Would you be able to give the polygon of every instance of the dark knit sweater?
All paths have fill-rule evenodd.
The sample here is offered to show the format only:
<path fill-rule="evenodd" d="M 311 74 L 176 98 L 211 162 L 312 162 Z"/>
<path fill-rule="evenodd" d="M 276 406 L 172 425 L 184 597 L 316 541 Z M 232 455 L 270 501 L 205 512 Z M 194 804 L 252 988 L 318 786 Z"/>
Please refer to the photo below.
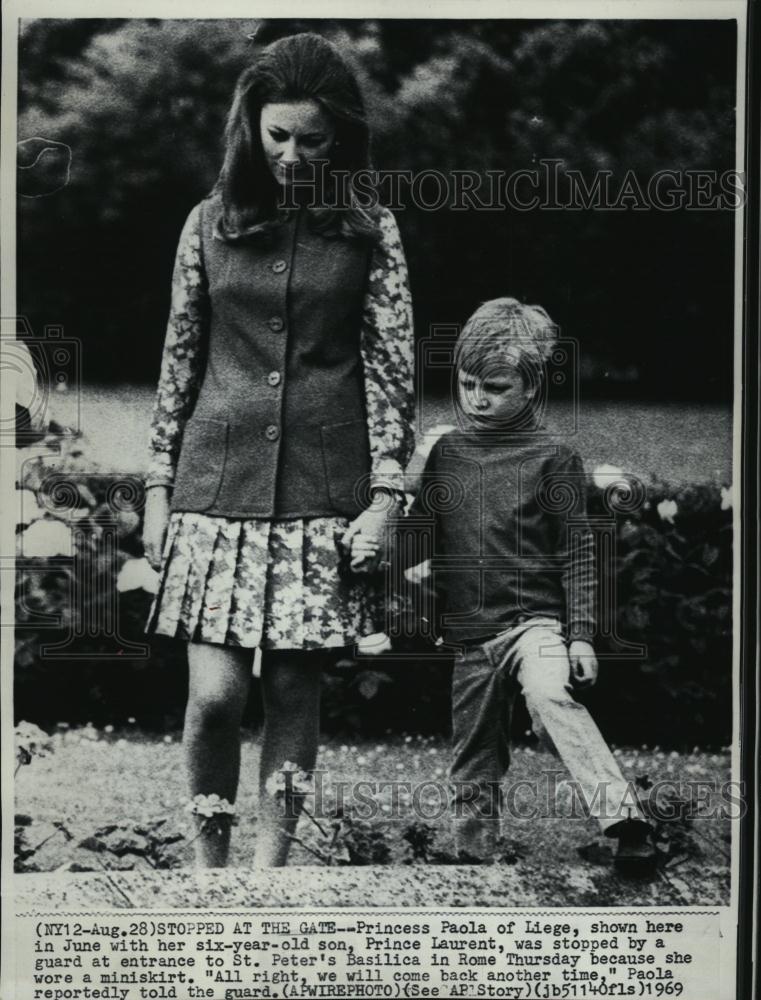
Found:
<path fill-rule="evenodd" d="M 415 547 L 418 555 L 430 556 L 437 599 L 436 631 L 448 642 L 483 639 L 533 616 L 554 616 L 565 624 L 569 638 L 590 639 L 595 631 L 595 569 L 594 538 L 587 522 L 585 476 L 580 456 L 565 446 L 537 440 L 529 434 L 495 436 L 477 432 L 452 431 L 438 440 L 429 455 L 410 515 L 424 536 Z"/>

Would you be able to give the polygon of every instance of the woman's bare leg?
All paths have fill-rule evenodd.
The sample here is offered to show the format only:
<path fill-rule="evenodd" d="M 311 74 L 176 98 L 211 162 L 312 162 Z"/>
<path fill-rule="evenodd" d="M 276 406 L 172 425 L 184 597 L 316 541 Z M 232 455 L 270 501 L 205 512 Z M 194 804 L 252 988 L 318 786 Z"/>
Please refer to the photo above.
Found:
<path fill-rule="evenodd" d="M 261 677 L 265 719 L 260 764 L 259 812 L 257 826 L 256 864 L 261 867 L 284 866 L 291 841 L 289 835 L 295 832 L 298 817 L 285 817 L 282 802 L 266 792 L 266 780 L 274 773 L 279 772 L 286 761 L 296 763 L 302 770 L 311 771 L 315 764 L 319 734 L 319 713 L 322 658 L 319 652 L 283 651 L 272 650 L 264 652 Z"/>
<path fill-rule="evenodd" d="M 189 677 L 189 692 L 183 739 L 191 798 L 197 795 L 215 793 L 233 803 L 237 792 L 240 763 L 240 726 L 250 687 L 253 654 L 251 650 L 203 643 L 190 643 L 188 647 Z M 195 840 L 196 866 L 206 868 L 224 867 L 227 862 L 230 840 L 230 826 L 224 823 L 215 828 L 215 832 L 202 832 Z"/>

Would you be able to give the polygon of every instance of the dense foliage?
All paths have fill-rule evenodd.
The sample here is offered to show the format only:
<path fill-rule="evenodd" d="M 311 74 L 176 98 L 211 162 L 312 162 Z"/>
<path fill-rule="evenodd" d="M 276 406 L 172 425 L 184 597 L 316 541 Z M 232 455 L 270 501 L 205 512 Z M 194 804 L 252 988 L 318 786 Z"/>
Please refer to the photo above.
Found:
<path fill-rule="evenodd" d="M 503 172 L 536 169 L 545 160 L 559 160 L 559 170 L 579 170 L 590 185 L 597 170 L 609 170 L 616 191 L 632 170 L 643 186 L 656 171 L 725 171 L 734 167 L 735 25 L 733 21 L 425 21 L 361 20 L 337 22 L 49 19 L 25 22 L 20 39 L 20 308 L 40 335 L 45 324 L 63 324 L 67 335 L 83 339 L 86 379 L 156 381 L 167 308 L 172 258 L 184 215 L 213 185 L 220 163 L 221 134 L 235 79 L 254 51 L 248 36 L 258 27 L 257 43 L 305 27 L 325 33 L 357 64 L 375 132 L 375 165 L 385 170 Z M 608 392 L 616 380 L 646 393 L 726 397 L 731 383 L 734 213 L 728 210 L 545 210 L 427 211 L 408 203 L 398 216 L 410 266 L 418 335 L 435 323 L 460 323 L 482 299 L 507 293 L 544 304 L 566 335 L 579 338 L 590 361 L 586 374 Z"/>

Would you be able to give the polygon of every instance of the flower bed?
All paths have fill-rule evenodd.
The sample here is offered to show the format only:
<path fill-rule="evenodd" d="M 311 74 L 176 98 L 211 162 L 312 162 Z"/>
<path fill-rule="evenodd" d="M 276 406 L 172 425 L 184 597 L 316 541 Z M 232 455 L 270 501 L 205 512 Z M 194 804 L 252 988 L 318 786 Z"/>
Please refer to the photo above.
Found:
<path fill-rule="evenodd" d="M 372 741 L 327 741 L 320 746 L 315 776 L 285 771 L 272 781 L 271 794 L 280 795 L 287 789 L 304 798 L 305 812 L 298 827 L 289 864 L 336 870 L 336 878 L 275 876 L 276 892 L 271 896 L 266 888 L 273 880 L 243 877 L 253 890 L 250 905 L 294 905 L 304 897 L 304 884 L 318 882 L 328 895 L 332 886 L 375 884 L 382 898 L 393 898 L 397 886 L 419 886 L 424 880 L 445 894 L 463 892 L 452 905 L 473 905 L 480 894 L 491 902 L 499 885 L 516 905 L 524 899 L 545 905 L 716 904 L 726 902 L 728 890 L 731 804 L 724 794 L 730 763 L 728 752 L 679 754 L 658 748 L 616 749 L 621 768 L 643 799 L 653 799 L 661 877 L 644 885 L 630 885 L 612 870 L 612 848 L 593 821 L 574 811 L 570 788 L 559 780 L 553 786 L 554 814 L 531 816 L 523 799 L 506 808 L 502 854 L 484 876 L 454 864 L 447 800 L 448 742 L 411 734 Z M 178 738 L 150 738 L 129 724 L 125 729 L 57 726 L 51 736 L 25 724 L 17 731 L 16 872 L 91 873 L 85 882 L 45 882 L 34 891 L 76 892 L 79 885 L 105 886 L 96 873 L 109 873 L 108 883 L 119 898 L 113 905 L 134 905 L 157 885 L 193 893 L 194 877 L 184 875 L 168 882 L 155 877 L 191 867 L 198 815 L 210 819 L 229 811 L 222 801 L 197 800 L 190 816 Z M 245 870 L 253 866 L 256 837 L 258 740 L 246 734 L 243 742 L 241 778 L 232 843 L 231 865 Z M 549 754 L 517 747 L 507 782 L 520 789 L 558 767 Z M 340 876 L 347 866 L 375 870 L 375 875 Z M 319 781 L 325 797 L 313 794 Z"/>

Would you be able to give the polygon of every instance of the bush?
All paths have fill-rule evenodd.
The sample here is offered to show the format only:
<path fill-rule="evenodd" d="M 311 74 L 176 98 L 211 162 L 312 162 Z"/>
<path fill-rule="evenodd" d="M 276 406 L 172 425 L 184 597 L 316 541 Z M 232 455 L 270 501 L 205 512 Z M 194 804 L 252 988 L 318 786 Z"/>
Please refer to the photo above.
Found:
<path fill-rule="evenodd" d="M 185 650 L 175 644 L 152 640 L 148 646 L 144 630 L 156 577 L 143 557 L 141 537 L 144 490 L 138 477 L 106 475 L 94 469 L 84 454 L 81 436 L 51 422 L 46 435 L 31 450 L 18 449 L 17 534 L 15 717 L 31 719 L 48 726 L 58 721 L 112 723 L 137 717 L 144 726 L 162 728 L 179 726 L 186 698 Z"/>
<path fill-rule="evenodd" d="M 485 180 L 474 200 L 489 200 L 487 172 L 537 170 L 538 198 L 554 187 L 538 163 L 555 160 L 561 171 L 580 171 L 588 188 L 608 170 L 614 200 L 632 170 L 638 187 L 677 165 L 676 211 L 424 210 L 402 189 L 399 222 L 410 268 L 418 335 L 428 335 L 431 324 L 463 323 L 477 302 L 509 293 L 526 302 L 541 302 L 568 336 L 579 337 L 605 389 L 615 374 L 665 398 L 731 398 L 734 288 L 734 212 L 710 207 L 700 211 L 678 208 L 679 193 L 692 171 L 721 173 L 735 168 L 735 60 L 737 27 L 735 21 L 371 19 L 257 22 L 249 19 L 37 19 L 24 22 L 19 41 L 19 308 L 38 333 L 51 321 L 80 336 L 88 379 L 156 381 L 173 259 L 181 226 L 191 206 L 209 191 L 221 164 L 221 138 L 235 80 L 254 52 L 247 37 L 259 27 L 258 43 L 305 28 L 325 33 L 356 63 L 372 124 L 375 163 L 385 171 L 438 172 L 450 190 L 446 209 L 457 202 L 453 171 L 474 171 Z M 423 183 L 419 197 L 435 203 L 437 186 Z M 535 186 L 520 183 L 515 196 L 528 201 Z M 568 204 L 568 184 L 560 179 L 559 204 Z"/>
<path fill-rule="evenodd" d="M 614 568 L 617 599 L 616 635 L 646 648 L 645 658 L 634 661 L 613 659 L 603 671 L 601 682 L 589 701 L 609 736 L 620 742 L 670 743 L 690 747 L 693 743 L 726 744 L 731 740 L 732 619 L 732 513 L 729 492 L 715 483 L 673 488 L 663 482 L 651 483 L 641 508 L 618 519 Z M 595 488 L 591 498 L 591 511 L 598 512 L 602 505 L 601 491 Z M 617 643 L 609 640 L 603 651 L 616 655 Z M 611 586 L 601 571 L 601 586 Z"/>
<path fill-rule="evenodd" d="M 41 443 L 47 454 L 32 456 L 20 450 L 15 700 L 16 716 L 48 726 L 58 721 L 116 723 L 135 717 L 146 728 L 173 728 L 180 725 L 186 697 L 185 644 L 143 635 L 156 577 L 144 561 L 141 541 L 143 485 L 134 477 L 113 477 L 91 470 L 78 435 L 52 424 Z M 609 469 L 589 482 L 591 516 L 616 510 L 614 559 L 600 566 L 601 590 L 617 589 L 615 632 L 597 646 L 603 662 L 599 684 L 585 698 L 609 741 L 683 746 L 727 744 L 731 735 L 732 567 L 732 518 L 730 492 L 715 483 L 674 488 L 654 480 L 637 503 L 627 502 Z M 328 731 L 352 730 L 376 735 L 387 731 L 446 732 L 449 726 L 449 663 L 431 644 L 414 637 L 376 659 L 343 662 L 324 679 L 323 724 Z M 519 705 L 514 730 L 524 734 L 529 720 Z M 628 657 L 624 642 L 645 646 L 646 656 Z M 248 721 L 259 720 L 258 699 L 252 699 Z"/>

